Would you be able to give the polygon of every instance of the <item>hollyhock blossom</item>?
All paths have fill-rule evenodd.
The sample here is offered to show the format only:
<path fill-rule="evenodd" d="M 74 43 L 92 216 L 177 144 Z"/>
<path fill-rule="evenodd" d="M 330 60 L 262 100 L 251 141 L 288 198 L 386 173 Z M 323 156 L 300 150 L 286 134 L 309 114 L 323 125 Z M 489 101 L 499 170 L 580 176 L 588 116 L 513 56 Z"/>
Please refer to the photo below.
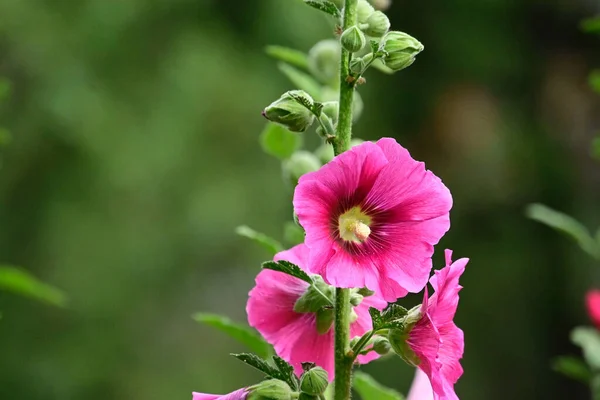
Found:
<path fill-rule="evenodd" d="M 302 176 L 295 190 L 293 204 L 300 223 L 306 231 L 305 243 L 310 249 L 309 270 L 323 276 L 328 283 L 338 287 L 368 287 L 387 301 L 392 302 L 410 292 L 420 292 L 426 284 L 432 267 L 431 258 L 433 247 L 449 228 L 449 211 L 452 205 L 452 199 L 449 191 L 437 176 L 425 169 L 424 163 L 415 161 L 406 150 L 393 139 L 384 138 L 375 143 L 365 142 L 338 156 L 319 170 Z"/>
<path fill-rule="evenodd" d="M 463 258 L 451 263 L 451 250 L 445 250 L 446 266 L 434 274 L 430 281 L 435 292 L 429 299 L 426 287 L 423 303 L 417 311 L 416 322 L 409 332 L 390 333 L 390 342 L 396 351 L 406 360 L 417 366 L 428 376 L 432 386 L 435 400 L 458 400 L 454 390 L 454 385 L 463 372 L 459 361 L 462 357 L 464 349 L 464 338 L 462 330 L 456 326 L 453 320 L 458 304 L 459 298 L 458 293 L 462 287 L 457 283 L 469 259 Z"/>
<path fill-rule="evenodd" d="M 334 379 L 334 334 L 332 325 L 333 319 L 333 310 L 321 309 L 315 312 L 306 310 L 299 312 L 298 301 L 306 294 L 310 287 L 308 283 L 284 273 L 265 269 L 260 272 L 256 278 L 256 285 L 250 292 L 246 310 L 248 315 L 249 324 L 260 332 L 267 341 L 273 345 L 278 355 L 293 365 L 296 373 L 302 374 L 302 362 L 312 362 L 328 371 L 330 381 Z M 375 297 L 364 297 L 359 305 L 353 308 L 354 321 L 350 328 L 351 337 L 360 336 L 372 329 L 372 321 L 368 311 L 369 307 L 383 308 L 388 304 Z M 279 253 L 273 258 L 277 260 L 286 260 L 295 264 L 306 271 L 309 255 L 308 249 L 303 243 L 290 249 Z M 358 361 L 364 364 L 378 357 L 375 351 L 358 357 Z M 321 287 L 329 288 L 321 279 Z M 314 279 L 320 280 L 315 274 Z M 334 293 L 331 287 L 330 293 Z"/>
<path fill-rule="evenodd" d="M 589 317 L 595 326 L 600 330 L 600 290 L 590 290 L 586 295 L 586 304 Z"/>
<path fill-rule="evenodd" d="M 193 400 L 245 400 L 248 394 L 248 390 L 246 388 L 242 388 L 231 393 L 223 395 L 219 395 L 199 393 L 193 392 Z"/>
<path fill-rule="evenodd" d="M 407 400 L 434 400 L 432 387 L 428 377 L 422 370 L 417 368 L 412 384 L 407 397 Z"/>

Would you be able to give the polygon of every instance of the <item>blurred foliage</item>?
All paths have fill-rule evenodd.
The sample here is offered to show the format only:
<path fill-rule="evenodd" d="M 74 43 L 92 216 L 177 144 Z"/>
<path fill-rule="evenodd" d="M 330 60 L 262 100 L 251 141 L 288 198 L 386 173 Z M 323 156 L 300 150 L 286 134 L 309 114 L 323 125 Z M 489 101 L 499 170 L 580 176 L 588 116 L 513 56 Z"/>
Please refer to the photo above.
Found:
<path fill-rule="evenodd" d="M 21 400 L 76 399 L 186 399 L 194 389 L 222 394 L 257 381 L 263 376 L 224 354 L 245 350 L 245 346 L 193 321 L 189 316 L 199 309 L 226 315 L 243 322 L 246 295 L 267 252 L 235 234 L 234 229 L 242 223 L 279 239 L 282 225 L 292 217 L 291 187 L 281 179 L 280 160 L 265 156 L 257 139 L 265 123 L 259 112 L 286 91 L 294 88 L 263 49 L 272 44 L 306 52 L 319 40 L 332 37 L 334 27 L 326 16 L 296 0 L 267 0 L 248 2 L 174 0 L 58 2 L 9 0 L 0 2 L 0 75 L 11 81 L 11 95 L 0 103 L 0 125 L 12 133 L 12 143 L 3 149 L 0 187 L 0 253 L 6 264 L 26 266 L 38 279 L 55 284 L 69 294 L 68 310 L 49 308 L 0 291 L 0 355 L 0 398 Z M 364 140 L 393 135 L 442 179 L 453 192 L 452 228 L 437 248 L 434 264 L 442 267 L 444 247 L 472 260 L 464 276 L 457 322 L 466 334 L 465 374 L 456 387 L 461 399 L 587 399 L 586 389 L 567 379 L 558 379 L 547 363 L 554 355 L 577 352 L 565 342 L 569 329 L 585 320 L 580 294 L 590 286 L 600 286 L 600 273 L 590 258 L 548 228 L 522 218 L 523 206 L 535 201 L 565 212 L 590 227 L 600 225 L 598 164 L 589 157 L 590 142 L 600 127 L 597 96 L 586 85 L 589 71 L 600 64 L 597 37 L 578 30 L 579 20 L 598 11 L 594 0 L 410 2 L 395 0 L 389 10 L 392 26 L 417 37 L 426 47 L 412 68 L 388 77 L 371 70 L 360 90 L 366 112 L 353 131 Z M 362 368 L 384 385 L 406 393 L 414 371 L 391 358 Z M 315 150 L 320 143 L 313 131 L 303 135 L 305 149 Z"/>
<path fill-rule="evenodd" d="M 0 266 L 0 289 L 42 301 L 43 302 L 61 307 L 66 305 L 66 296 L 59 290 L 40 281 L 22 269 L 10 266 Z"/>

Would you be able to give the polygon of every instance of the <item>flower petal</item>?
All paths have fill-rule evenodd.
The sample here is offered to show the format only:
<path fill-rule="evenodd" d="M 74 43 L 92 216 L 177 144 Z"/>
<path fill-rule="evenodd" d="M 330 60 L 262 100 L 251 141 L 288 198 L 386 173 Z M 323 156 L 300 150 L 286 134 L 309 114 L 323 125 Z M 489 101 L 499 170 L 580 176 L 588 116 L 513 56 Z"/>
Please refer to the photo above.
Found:
<path fill-rule="evenodd" d="M 433 390 L 429 379 L 425 373 L 421 369 L 417 368 L 412 384 L 407 397 L 407 400 L 433 400 Z"/>
<path fill-rule="evenodd" d="M 246 388 L 243 388 L 228 394 L 224 395 L 217 395 L 200 393 L 194 392 L 193 395 L 193 400 L 244 400 L 247 396 L 248 393 Z"/>

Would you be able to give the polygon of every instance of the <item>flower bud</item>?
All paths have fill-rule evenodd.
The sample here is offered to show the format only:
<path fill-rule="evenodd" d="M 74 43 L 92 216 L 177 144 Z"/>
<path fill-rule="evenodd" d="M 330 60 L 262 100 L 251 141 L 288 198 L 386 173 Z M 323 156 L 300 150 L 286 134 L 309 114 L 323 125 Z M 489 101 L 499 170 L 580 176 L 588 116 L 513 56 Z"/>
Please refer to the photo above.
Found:
<path fill-rule="evenodd" d="M 416 55 L 420 53 L 425 47 L 415 38 L 403 32 L 393 31 L 392 32 L 388 32 L 382 40 L 384 44 L 383 49 L 387 54 L 384 58 L 385 65 L 395 71 L 401 70 L 409 66 L 414 62 Z"/>
<path fill-rule="evenodd" d="M 294 311 L 300 313 L 308 313 L 320 311 L 323 307 L 333 304 L 334 288 L 331 286 L 325 283 L 322 277 L 318 275 L 312 275 L 313 284 L 308 287 L 302 296 L 298 299 L 294 305 Z M 309 154 L 314 157 L 310 152 Z"/>
<path fill-rule="evenodd" d="M 364 33 L 355 25 L 343 31 L 341 38 L 341 43 L 344 48 L 348 51 L 352 53 L 358 52 L 364 47 L 366 43 L 366 39 Z"/>
<path fill-rule="evenodd" d="M 312 105 L 313 99 L 306 92 L 299 90 L 294 90 L 283 94 L 280 98 L 266 107 L 262 113 L 264 117 L 273 122 L 279 123 L 294 132 L 303 132 L 313 123 L 315 118 L 312 112 L 293 98 L 292 95 L 296 96 L 300 96 L 304 98 Z"/>
<path fill-rule="evenodd" d="M 304 393 L 311 395 L 319 395 L 324 393 L 327 388 L 329 383 L 329 379 L 327 371 L 320 367 L 317 366 L 310 369 L 303 374 L 301 378 L 300 386 L 300 390 Z"/>
<path fill-rule="evenodd" d="M 363 24 L 367 23 L 368 18 L 375 12 L 375 10 L 373 6 L 366 0 L 359 0 L 357 6 L 357 21 L 359 24 Z"/>
<path fill-rule="evenodd" d="M 326 143 L 324 143 L 316 149 L 314 154 L 318 157 L 322 164 L 326 164 L 334 158 L 334 152 L 333 148 L 330 144 Z"/>
<path fill-rule="evenodd" d="M 297 151 L 287 160 L 282 163 L 282 167 L 284 178 L 294 186 L 298 183 L 299 178 L 306 173 L 318 170 L 321 166 L 321 164 L 315 155 L 307 151 Z"/>
<path fill-rule="evenodd" d="M 292 391 L 288 384 L 280 380 L 274 379 L 269 379 L 248 388 L 249 395 L 245 398 L 248 400 L 292 400 Z"/>
<path fill-rule="evenodd" d="M 381 355 L 385 355 L 389 353 L 391 349 L 391 345 L 388 339 L 384 337 L 380 336 L 379 336 L 374 339 L 373 345 L 373 349 L 377 354 Z"/>
<path fill-rule="evenodd" d="M 383 12 L 379 11 L 374 11 L 369 17 L 366 22 L 367 28 L 363 29 L 365 34 L 372 37 L 381 37 L 389 30 L 390 26 L 390 22 L 387 16 Z"/>
<path fill-rule="evenodd" d="M 364 298 L 362 295 L 357 292 L 353 292 L 350 296 L 350 301 L 351 305 L 355 307 L 359 305 L 360 305 Z"/>
<path fill-rule="evenodd" d="M 328 332 L 333 324 L 335 316 L 333 308 L 328 307 L 326 308 L 322 308 L 316 312 L 316 320 L 317 330 L 320 335 L 324 334 Z"/>
<path fill-rule="evenodd" d="M 391 5 L 392 0 L 370 0 L 372 5 L 377 9 L 380 10 L 387 10 Z"/>
<path fill-rule="evenodd" d="M 340 43 L 336 40 L 332 39 L 328 39 L 319 42 L 311 48 L 308 54 L 308 68 L 313 76 L 323 83 L 328 84 L 337 80 L 339 76 Z"/>
<path fill-rule="evenodd" d="M 326 114 L 331 120 L 333 124 L 337 124 L 339 109 L 339 105 L 338 101 L 329 101 L 322 103 L 323 107 L 322 109 L 322 113 Z"/>
<path fill-rule="evenodd" d="M 420 360 L 418 357 L 410 347 L 407 341 L 409 336 L 409 332 L 401 329 L 391 329 L 388 333 L 388 339 L 391 347 L 397 355 L 398 355 L 406 362 L 410 365 L 414 366 L 418 366 L 420 364 Z"/>

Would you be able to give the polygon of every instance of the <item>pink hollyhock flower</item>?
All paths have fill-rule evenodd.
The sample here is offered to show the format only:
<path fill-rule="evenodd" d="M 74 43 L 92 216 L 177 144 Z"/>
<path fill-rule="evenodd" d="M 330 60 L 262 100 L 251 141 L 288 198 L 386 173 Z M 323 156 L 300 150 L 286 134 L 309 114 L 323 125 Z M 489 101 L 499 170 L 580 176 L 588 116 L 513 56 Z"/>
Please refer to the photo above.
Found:
<path fill-rule="evenodd" d="M 434 400 L 433 391 L 431 384 L 428 377 L 422 370 L 417 368 L 412 384 L 407 397 L 407 400 Z"/>
<path fill-rule="evenodd" d="M 434 274 L 430 281 L 435 292 L 429 299 L 426 289 L 418 320 L 408 335 L 406 343 L 410 349 L 403 355 L 417 366 L 428 376 L 432 386 L 435 400 L 459 400 L 454 391 L 454 385 L 463 372 L 459 361 L 462 357 L 464 349 L 464 340 L 463 331 L 454 324 L 453 320 L 458 304 L 459 298 L 458 293 L 462 288 L 457 281 L 465 269 L 468 259 L 462 258 L 453 263 L 451 259 L 452 251 L 445 250 L 446 266 Z"/>
<path fill-rule="evenodd" d="M 431 257 L 434 246 L 450 227 L 449 212 L 452 205 L 452 199 L 449 191 L 437 176 L 425 169 L 424 163 L 415 161 L 406 150 L 393 139 L 384 138 L 375 143 L 365 142 L 338 156 L 319 170 L 302 176 L 295 190 L 293 203 L 300 222 L 306 232 L 305 244 L 310 248 L 309 270 L 323 276 L 328 283 L 338 287 L 367 287 L 391 303 L 410 292 L 420 292 L 426 284 L 432 267 Z"/>
<path fill-rule="evenodd" d="M 590 290 L 586 295 L 586 303 L 588 314 L 591 320 L 596 327 L 600 330 L 600 290 Z"/>
<path fill-rule="evenodd" d="M 247 388 L 242 388 L 231 393 L 225 395 L 221 395 L 207 394 L 193 392 L 193 400 L 245 400 L 248 394 Z"/>
<path fill-rule="evenodd" d="M 281 272 L 263 269 L 256 278 L 256 285 L 250 292 L 246 309 L 250 325 L 258 330 L 268 342 L 273 345 L 278 355 L 293 365 L 296 373 L 302 374 L 302 362 L 312 362 L 325 369 L 328 373 L 330 381 L 334 379 L 334 333 L 331 324 L 333 320 L 333 310 L 323 310 L 316 312 L 296 312 L 298 300 L 308 292 L 309 284 L 304 281 Z M 372 329 L 372 321 L 368 311 L 369 307 L 383 308 L 388 304 L 374 297 L 365 297 L 359 305 L 353 308 L 355 320 L 351 325 L 351 337 L 360 336 Z M 309 254 L 308 249 L 303 243 L 289 250 L 278 253 L 273 260 L 286 260 L 295 264 L 306 271 Z M 368 363 L 379 356 L 374 352 L 357 357 L 360 363 Z M 322 287 L 330 288 L 321 281 Z M 319 276 L 313 275 L 318 280 Z"/>

